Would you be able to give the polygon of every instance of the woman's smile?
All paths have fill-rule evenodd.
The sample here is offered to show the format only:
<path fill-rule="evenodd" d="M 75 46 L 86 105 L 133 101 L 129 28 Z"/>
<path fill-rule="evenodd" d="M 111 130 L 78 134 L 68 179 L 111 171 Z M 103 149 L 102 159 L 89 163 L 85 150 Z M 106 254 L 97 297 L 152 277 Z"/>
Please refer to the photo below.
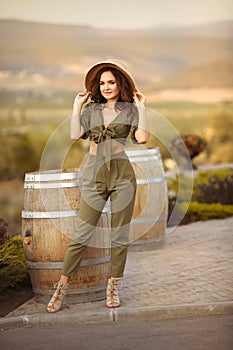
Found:
<path fill-rule="evenodd" d="M 110 91 L 105 91 L 104 94 L 106 96 L 108 96 L 112 94 L 112 92 Z"/>

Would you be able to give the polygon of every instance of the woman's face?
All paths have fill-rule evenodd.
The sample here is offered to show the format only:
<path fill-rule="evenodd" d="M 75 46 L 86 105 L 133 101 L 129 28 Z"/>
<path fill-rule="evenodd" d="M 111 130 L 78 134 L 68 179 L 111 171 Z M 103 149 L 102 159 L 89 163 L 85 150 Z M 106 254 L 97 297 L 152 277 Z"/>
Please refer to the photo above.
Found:
<path fill-rule="evenodd" d="M 100 91 L 102 95 L 107 101 L 108 102 L 115 102 L 118 100 L 120 89 L 114 76 L 111 71 L 106 71 L 101 74 L 100 81 L 99 86 L 100 84 Z"/>

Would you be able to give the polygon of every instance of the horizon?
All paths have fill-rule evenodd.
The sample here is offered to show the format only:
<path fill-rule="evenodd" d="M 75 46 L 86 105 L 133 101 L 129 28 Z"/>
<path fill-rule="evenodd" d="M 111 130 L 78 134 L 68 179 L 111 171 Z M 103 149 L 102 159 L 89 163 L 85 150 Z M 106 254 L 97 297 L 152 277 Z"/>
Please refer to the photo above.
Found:
<path fill-rule="evenodd" d="M 21 20 L 29 22 L 87 26 L 89 26 L 100 29 L 114 29 L 125 30 L 144 29 L 158 27 L 196 26 L 205 23 L 233 21 L 233 3 L 229 0 L 222 0 L 220 4 L 218 0 L 194 0 L 165 0 L 161 3 L 153 2 L 150 0 L 144 0 L 143 3 L 139 0 L 134 0 L 126 2 L 123 0 L 119 0 L 110 4 L 108 0 L 100 0 L 96 3 L 89 4 L 88 2 L 82 2 L 79 0 L 50 0 L 41 0 L 40 2 L 33 0 L 21 0 L 19 3 L 14 0 L 0 0 L 0 19 L 6 19 Z"/>
<path fill-rule="evenodd" d="M 67 26 L 86 27 L 101 30 L 105 30 L 128 31 L 139 30 L 162 29 L 183 28 L 183 27 L 187 28 L 191 28 L 195 27 L 212 25 L 217 24 L 229 23 L 233 23 L 233 18 L 231 19 L 212 20 L 210 21 L 200 22 L 188 24 L 184 23 L 165 23 L 158 25 L 133 28 L 129 28 L 107 27 L 101 27 L 86 23 L 79 24 L 77 23 L 72 23 L 58 22 L 43 20 L 31 20 L 27 19 L 11 18 L 4 18 L 0 16 L 0 21 L 3 22 L 3 21 L 7 22 L 18 22 L 36 24 L 54 25 L 63 26 Z"/>

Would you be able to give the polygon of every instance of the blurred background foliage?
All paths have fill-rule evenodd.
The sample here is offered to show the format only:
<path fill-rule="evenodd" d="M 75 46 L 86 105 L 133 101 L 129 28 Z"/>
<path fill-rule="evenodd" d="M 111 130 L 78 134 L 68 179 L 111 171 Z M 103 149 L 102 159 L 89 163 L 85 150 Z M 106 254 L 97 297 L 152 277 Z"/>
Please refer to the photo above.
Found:
<path fill-rule="evenodd" d="M 72 98 L 62 105 L 53 104 L 48 102 L 47 106 L 38 104 L 28 106 L 27 104 L 11 106 L 0 104 L 1 131 L 0 146 L 3 151 L 0 160 L 0 176 L 1 180 L 8 180 L 16 178 L 23 178 L 25 172 L 34 171 L 39 169 L 41 155 L 49 138 L 59 125 L 69 118 L 71 112 Z M 202 105 L 193 103 L 175 102 L 160 102 L 157 106 L 153 103 L 148 103 L 149 107 L 153 108 L 167 119 L 175 128 L 179 134 L 187 134 L 198 135 L 206 141 L 207 145 L 203 150 L 200 160 L 196 159 L 197 164 L 208 164 L 229 163 L 233 161 L 232 147 L 233 113 L 232 104 L 221 102 L 213 104 Z M 64 166 L 70 165 L 72 167 L 79 165 L 86 149 L 86 142 L 80 141 L 70 147 L 69 153 L 64 161 Z M 169 158 L 169 153 L 165 146 L 152 135 L 148 143 L 149 148 L 159 146 L 163 159 Z M 60 139 L 61 144 L 69 139 L 69 132 Z M 157 126 L 152 126 L 155 131 Z"/>
<path fill-rule="evenodd" d="M 83 91 L 84 72 L 94 63 L 110 57 L 116 57 L 124 61 L 135 78 L 137 84 L 147 97 L 147 106 L 158 113 L 174 126 L 180 135 L 196 135 L 206 141 L 206 146 L 194 159 L 194 166 L 224 164 L 233 163 L 232 147 L 233 113 L 232 103 L 233 88 L 232 35 L 233 22 L 213 23 L 208 25 L 208 29 L 204 26 L 195 26 L 186 31 L 181 28 L 174 31 L 163 28 L 129 31 L 112 30 L 110 34 L 104 30 L 90 27 L 27 22 L 12 20 L 0 20 L 0 124 L 0 145 L 1 149 L 0 166 L 0 214 L 9 224 L 9 234 L 19 233 L 21 229 L 21 216 L 24 173 L 36 171 L 40 168 L 41 158 L 51 136 L 66 121 L 54 146 L 54 157 L 59 157 L 62 145 L 70 142 L 69 151 L 64 155 L 61 167 L 78 167 L 87 151 L 87 141 L 69 142 L 68 124 L 74 97 L 78 91 Z M 151 147 L 159 147 L 164 161 L 165 171 L 173 169 L 175 165 L 168 148 L 153 134 L 146 146 Z M 140 36 L 140 55 L 138 51 L 138 40 Z M 51 159 L 51 167 L 56 164 L 55 159 Z M 158 128 L 156 124 L 151 126 L 154 131 Z"/>
<path fill-rule="evenodd" d="M 190 176 L 184 174 L 178 177 L 172 178 L 168 178 L 169 200 L 169 218 L 173 212 L 173 217 L 170 221 L 170 227 L 178 224 L 181 217 L 182 219 L 181 223 L 185 224 L 201 220 L 208 220 L 212 219 L 225 218 L 233 215 L 233 168 L 220 169 L 207 171 L 200 171 L 195 174 L 193 185 L 192 197 L 190 202 L 186 201 L 188 189 L 189 191 L 190 181 Z"/>
<path fill-rule="evenodd" d="M 70 116 L 72 101 L 70 98 L 67 102 L 61 105 L 55 104 L 34 104 L 15 105 L 14 108 L 5 106 L 0 109 L 3 123 L 1 129 L 0 146 L 2 151 L 2 155 L 0 159 L 0 196 L 1 214 L 9 223 L 11 232 L 20 232 L 24 173 L 36 171 L 40 168 L 41 156 L 46 145 L 53 132 Z M 194 160 L 195 167 L 196 166 L 233 163 L 232 142 L 233 118 L 231 114 L 231 105 L 228 103 L 220 102 L 213 104 L 199 104 L 184 102 L 160 102 L 157 107 L 157 111 L 161 114 L 166 116 L 167 120 L 171 122 L 180 134 L 188 132 L 198 135 L 206 140 L 207 145 L 203 151 Z M 66 125 L 65 128 L 67 133 L 63 131 L 58 141 L 60 145 L 70 142 L 70 147 L 68 152 L 64 158 L 62 167 L 67 168 L 78 167 L 87 151 L 87 141 L 69 142 L 69 133 Z M 164 163 L 165 170 L 169 170 L 169 166 L 170 153 L 166 146 L 153 135 L 152 135 L 147 145 L 149 147 L 159 147 Z M 153 103 L 151 107 L 156 106 Z M 59 146 L 56 152 L 59 152 Z"/>
<path fill-rule="evenodd" d="M 0 282 L 1 280 L 0 289 L 0 293 L 9 287 L 15 287 L 17 284 L 26 280 L 29 278 L 26 266 L 23 247 L 21 235 L 16 235 L 9 237 L 7 230 L 8 225 L 6 221 L 2 218 L 0 218 Z"/>

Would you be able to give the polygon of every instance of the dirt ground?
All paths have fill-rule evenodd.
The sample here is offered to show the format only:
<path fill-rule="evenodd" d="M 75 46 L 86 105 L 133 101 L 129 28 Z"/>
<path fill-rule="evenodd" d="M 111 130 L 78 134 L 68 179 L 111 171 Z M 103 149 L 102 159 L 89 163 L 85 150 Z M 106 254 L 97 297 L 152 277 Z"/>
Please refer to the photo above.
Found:
<path fill-rule="evenodd" d="M 13 288 L 8 288 L 4 290 L 4 291 L 0 293 L 0 317 L 3 317 L 14 310 L 21 305 L 32 298 L 33 296 L 32 288 L 29 280 L 26 280 L 26 281 L 20 284 L 19 284 Z"/>

